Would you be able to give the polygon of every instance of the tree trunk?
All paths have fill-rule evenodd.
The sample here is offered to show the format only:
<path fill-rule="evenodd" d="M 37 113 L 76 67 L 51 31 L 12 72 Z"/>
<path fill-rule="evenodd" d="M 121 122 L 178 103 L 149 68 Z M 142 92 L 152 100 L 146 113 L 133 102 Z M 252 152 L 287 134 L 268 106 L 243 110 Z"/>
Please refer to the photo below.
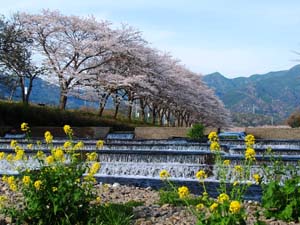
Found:
<path fill-rule="evenodd" d="M 153 107 L 152 112 L 152 124 L 155 125 L 156 119 L 156 109 L 157 108 Z"/>
<path fill-rule="evenodd" d="M 145 111 L 145 105 L 143 100 L 141 99 L 140 100 L 141 115 L 141 121 L 146 122 Z"/>
<path fill-rule="evenodd" d="M 110 95 L 110 93 L 106 93 L 102 95 L 102 98 L 99 105 L 99 109 L 98 113 L 99 117 L 102 117 L 105 106 L 107 102 L 107 100 Z"/>
<path fill-rule="evenodd" d="M 29 105 L 27 104 L 29 104 L 29 100 L 32 89 L 33 83 L 33 79 L 35 78 L 29 78 L 29 82 L 28 86 L 27 93 L 25 93 L 25 104 Z"/>
<path fill-rule="evenodd" d="M 119 102 L 115 104 L 115 110 L 114 117 L 112 118 L 116 119 L 117 117 L 118 112 L 120 103 Z"/>
<path fill-rule="evenodd" d="M 131 122 L 132 120 L 132 114 L 133 104 L 132 93 L 130 90 L 128 93 L 128 103 L 129 101 L 128 109 L 128 113 L 127 118 L 128 116 L 128 121 Z"/>
<path fill-rule="evenodd" d="M 67 95 L 66 95 L 61 92 L 60 97 L 59 107 L 61 110 L 65 110 L 67 101 Z"/>

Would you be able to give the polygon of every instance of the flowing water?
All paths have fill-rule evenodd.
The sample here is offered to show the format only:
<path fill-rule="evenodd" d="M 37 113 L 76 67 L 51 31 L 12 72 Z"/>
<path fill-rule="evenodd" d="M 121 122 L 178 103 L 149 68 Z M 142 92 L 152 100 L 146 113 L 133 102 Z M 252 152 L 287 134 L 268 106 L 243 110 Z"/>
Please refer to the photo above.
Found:
<path fill-rule="evenodd" d="M 188 183 L 193 186 L 191 188 L 199 191 L 199 184 L 195 177 L 196 172 L 203 169 L 210 175 L 205 181 L 217 189 L 220 170 L 214 164 L 214 155 L 209 149 L 209 143 L 200 143 L 183 139 L 157 140 L 137 140 L 133 139 L 132 133 L 121 136 L 120 134 L 112 134 L 109 139 L 105 139 L 105 144 L 101 150 L 96 150 L 96 144 L 97 140 L 77 140 L 74 142 L 83 141 L 85 146 L 81 149 L 84 152 L 96 151 L 99 155 L 99 160 L 101 163 L 101 169 L 96 175 L 97 179 L 102 182 L 116 182 L 146 186 L 158 187 L 161 183 L 159 178 L 159 174 L 162 169 L 166 169 L 171 175 L 171 179 L 179 183 Z M 300 159 L 300 140 L 258 140 L 254 147 L 257 154 L 255 163 L 250 170 L 250 176 L 255 173 L 262 173 L 265 167 L 272 168 L 274 161 L 282 160 L 283 164 L 297 166 Z M 222 140 L 221 145 L 221 154 L 224 159 L 229 159 L 232 164 L 225 170 L 228 183 L 237 179 L 234 174 L 234 166 L 240 164 L 244 160 L 245 146 L 242 141 Z M 24 162 L 22 161 L 11 163 L 5 160 L 0 160 L 0 174 L 17 174 L 17 168 L 29 168 L 33 169 L 39 166 L 38 161 L 33 157 L 37 149 L 50 153 L 50 147 L 43 142 L 40 146 L 28 151 L 27 142 L 24 140 L 18 140 L 19 145 L 23 147 L 28 154 L 28 161 Z M 0 150 L 9 153 L 14 152 L 10 145 L 10 139 L 0 139 Z M 253 193 L 248 195 L 253 199 L 258 198 L 260 192 L 258 187 L 252 185 Z M 52 142 L 54 147 L 63 145 L 68 140 L 63 139 Z M 272 150 L 270 156 L 270 147 Z"/>

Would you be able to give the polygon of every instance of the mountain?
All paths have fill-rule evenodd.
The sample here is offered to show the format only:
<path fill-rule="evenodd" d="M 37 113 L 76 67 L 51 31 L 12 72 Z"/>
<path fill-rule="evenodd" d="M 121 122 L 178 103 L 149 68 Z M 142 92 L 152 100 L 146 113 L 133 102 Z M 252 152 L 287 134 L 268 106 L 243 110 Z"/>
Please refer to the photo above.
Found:
<path fill-rule="evenodd" d="M 44 80 L 40 78 L 36 78 L 33 83 L 33 86 L 32 91 L 30 97 L 30 102 L 41 104 L 51 105 L 58 106 L 59 102 L 59 95 L 60 91 L 59 87 Z M 97 108 L 99 103 L 85 101 L 74 97 L 69 95 L 67 103 L 67 108 L 78 108 L 84 106 L 93 107 Z M 2 82 L 1 84 L 1 78 L 0 80 L 0 99 L 8 99 L 11 94 L 11 90 Z M 21 98 L 21 94 L 19 90 L 18 89 L 14 92 L 13 96 L 13 100 L 20 100 Z M 110 100 L 107 107 L 111 107 L 112 102 Z"/>
<path fill-rule="evenodd" d="M 269 124 L 274 122 L 277 123 L 284 120 L 298 107 L 300 107 L 300 65 L 296 65 L 290 69 L 281 71 L 271 72 L 264 74 L 256 74 L 249 77 L 241 77 L 230 79 L 217 72 L 215 73 L 209 74 L 203 77 L 203 81 L 210 87 L 215 90 L 216 95 L 223 101 L 226 107 L 230 110 L 233 115 L 233 118 L 244 115 L 251 114 L 259 116 L 260 115 L 265 117 Z M 242 121 L 235 121 L 236 123 L 240 123 Z M 261 124 L 251 124 L 254 125 L 263 125 Z M 250 124 L 241 124 L 245 126 Z M 263 121 L 258 123 L 264 123 Z"/>

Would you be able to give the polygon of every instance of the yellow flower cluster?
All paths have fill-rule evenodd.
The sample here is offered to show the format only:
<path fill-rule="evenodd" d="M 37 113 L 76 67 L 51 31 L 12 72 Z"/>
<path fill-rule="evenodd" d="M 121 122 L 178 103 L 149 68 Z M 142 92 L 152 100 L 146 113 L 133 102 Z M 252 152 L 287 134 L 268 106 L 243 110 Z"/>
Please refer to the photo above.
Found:
<path fill-rule="evenodd" d="M 209 208 L 210 211 L 213 212 L 218 208 L 218 204 L 217 203 L 213 203 Z"/>
<path fill-rule="evenodd" d="M 5 157 L 5 153 L 4 152 L 0 152 L 0 160 L 4 159 Z"/>
<path fill-rule="evenodd" d="M 240 212 L 241 206 L 240 202 L 238 201 L 233 201 L 230 203 L 229 210 L 231 213 L 236 214 Z"/>
<path fill-rule="evenodd" d="M 78 143 L 74 145 L 74 150 L 78 150 L 83 148 L 84 147 L 84 143 L 81 141 L 78 142 Z"/>
<path fill-rule="evenodd" d="M 261 178 L 259 174 L 253 174 L 253 176 L 252 176 L 256 183 L 257 184 L 259 184 L 261 180 Z"/>
<path fill-rule="evenodd" d="M 242 173 L 243 171 L 243 169 L 241 165 L 237 165 L 234 167 L 234 171 L 236 171 L 238 173 Z"/>
<path fill-rule="evenodd" d="M 16 140 L 11 140 L 10 144 L 11 148 L 15 148 L 17 145 L 18 144 Z"/>
<path fill-rule="evenodd" d="M 16 154 L 14 158 L 15 161 L 16 159 L 16 161 L 25 159 L 25 155 L 24 150 L 20 148 L 16 148 L 15 150 Z"/>
<path fill-rule="evenodd" d="M 102 140 L 98 140 L 96 143 L 96 148 L 98 149 L 102 149 L 104 144 L 104 141 Z"/>
<path fill-rule="evenodd" d="M 73 135 L 73 131 L 71 127 L 69 126 L 71 125 L 64 125 L 63 129 L 66 135 L 71 136 Z"/>
<path fill-rule="evenodd" d="M 63 149 L 68 149 L 72 147 L 72 142 L 70 141 L 66 141 L 63 146 L 65 148 Z"/>
<path fill-rule="evenodd" d="M 255 151 L 253 148 L 248 147 L 246 150 L 245 155 L 245 159 L 247 160 L 254 161 L 255 159 L 256 152 Z"/>
<path fill-rule="evenodd" d="M 210 142 L 218 142 L 218 136 L 216 132 L 210 132 L 210 135 L 209 133 L 208 138 Z"/>
<path fill-rule="evenodd" d="M 225 166 L 229 166 L 230 164 L 230 160 L 224 160 L 223 163 Z"/>
<path fill-rule="evenodd" d="M 36 154 L 36 158 L 38 158 L 40 160 L 44 158 L 44 156 L 45 156 L 43 151 L 39 150 Z"/>
<path fill-rule="evenodd" d="M 200 203 L 196 205 L 196 210 L 200 211 L 204 209 L 204 204 Z"/>
<path fill-rule="evenodd" d="M 64 162 L 65 160 L 64 153 L 62 149 L 61 148 L 57 148 L 52 150 L 52 155 L 55 161 L 59 161 Z"/>
<path fill-rule="evenodd" d="M 28 132 L 30 129 L 28 123 L 23 122 L 21 125 L 21 130 L 24 132 Z"/>
<path fill-rule="evenodd" d="M 221 193 L 218 197 L 217 201 L 219 201 L 217 202 L 221 204 L 228 201 L 229 201 L 229 196 L 225 193 Z"/>
<path fill-rule="evenodd" d="M 47 157 L 46 158 L 45 160 L 48 165 L 52 164 L 54 161 L 54 157 L 51 155 Z"/>
<path fill-rule="evenodd" d="M 48 144 L 52 143 L 53 139 L 53 137 L 51 133 L 49 132 L 51 131 L 46 131 L 44 135 L 46 143 Z"/>
<path fill-rule="evenodd" d="M 34 187 L 37 189 L 35 190 L 40 190 L 42 185 L 42 181 L 40 180 L 38 180 L 34 182 Z"/>
<path fill-rule="evenodd" d="M 182 199 L 188 197 L 189 193 L 189 191 L 188 187 L 184 186 L 182 186 L 178 188 L 178 194 L 180 199 Z"/>
<path fill-rule="evenodd" d="M 2 179 L 2 181 L 8 184 L 10 189 L 10 190 L 15 191 L 17 190 L 17 186 L 16 184 L 15 177 L 13 176 L 8 176 L 10 177 L 3 176 Z"/>
<path fill-rule="evenodd" d="M 170 177 L 170 175 L 168 171 L 166 170 L 161 170 L 160 174 L 159 175 L 161 179 L 166 179 Z"/>
<path fill-rule="evenodd" d="M 207 175 L 204 170 L 201 170 L 196 173 L 196 178 L 200 180 L 207 178 Z"/>
<path fill-rule="evenodd" d="M 23 177 L 22 181 L 25 186 L 29 186 L 29 185 L 31 181 L 31 180 L 30 176 L 23 176 Z"/>
<path fill-rule="evenodd" d="M 91 152 L 93 153 L 87 153 L 87 160 L 90 161 L 96 161 L 98 157 L 98 154 L 95 152 Z"/>
<path fill-rule="evenodd" d="M 210 143 L 210 150 L 213 151 L 219 151 L 220 150 L 220 146 L 218 142 L 216 141 L 214 141 Z"/>
<path fill-rule="evenodd" d="M 247 147 L 252 147 L 255 143 L 255 137 L 252 135 L 250 134 L 246 136 L 245 139 L 245 143 Z"/>
<path fill-rule="evenodd" d="M 95 162 L 91 167 L 89 173 L 89 175 L 93 175 L 92 176 L 97 173 L 101 166 L 99 162 Z"/>

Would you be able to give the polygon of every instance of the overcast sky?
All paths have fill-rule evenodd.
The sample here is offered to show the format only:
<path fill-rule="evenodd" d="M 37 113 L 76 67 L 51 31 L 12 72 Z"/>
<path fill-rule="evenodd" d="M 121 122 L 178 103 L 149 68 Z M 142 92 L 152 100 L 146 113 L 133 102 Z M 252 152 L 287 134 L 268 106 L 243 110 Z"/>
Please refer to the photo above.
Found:
<path fill-rule="evenodd" d="M 300 1 L 296 0 L 183 0 L 73 0 L 0 0 L 0 13 L 8 16 L 18 11 L 39 12 L 43 8 L 58 10 L 65 14 L 84 16 L 92 15 L 101 20 L 109 20 L 115 24 L 126 23 L 133 26 L 143 32 L 143 37 L 156 48 L 169 52 L 176 58 L 180 59 L 188 68 L 197 73 L 206 74 L 218 71 L 228 77 L 246 76 L 287 69 L 299 63 L 300 56 L 292 51 L 300 51 Z"/>

